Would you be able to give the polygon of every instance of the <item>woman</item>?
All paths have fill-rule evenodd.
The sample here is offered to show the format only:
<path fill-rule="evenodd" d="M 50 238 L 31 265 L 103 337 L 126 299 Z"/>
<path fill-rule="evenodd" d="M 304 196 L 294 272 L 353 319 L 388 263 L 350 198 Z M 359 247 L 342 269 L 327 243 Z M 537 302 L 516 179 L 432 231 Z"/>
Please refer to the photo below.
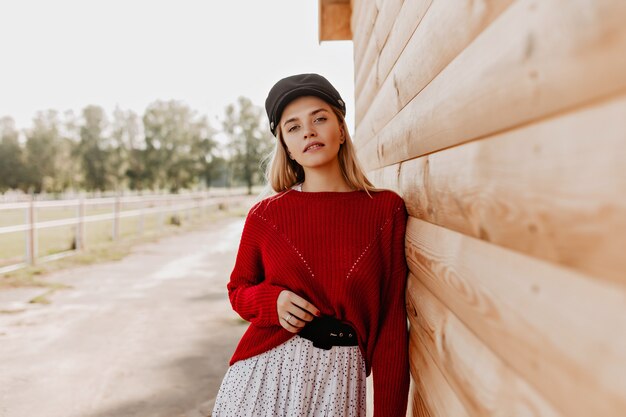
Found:
<path fill-rule="evenodd" d="M 374 416 L 405 416 L 409 383 L 406 317 L 404 295 L 407 273 L 404 244 L 407 213 L 403 199 L 392 191 L 376 189 L 367 179 L 359 166 L 345 122 L 345 105 L 336 89 L 322 76 L 315 74 L 299 74 L 279 80 L 271 89 L 265 104 L 272 132 L 278 140 L 268 172 L 268 182 L 277 193 L 256 203 L 247 215 L 234 268 L 227 287 L 233 309 L 251 323 L 236 349 L 217 396 L 212 416 L 365 416 L 365 378 L 373 371 Z"/>

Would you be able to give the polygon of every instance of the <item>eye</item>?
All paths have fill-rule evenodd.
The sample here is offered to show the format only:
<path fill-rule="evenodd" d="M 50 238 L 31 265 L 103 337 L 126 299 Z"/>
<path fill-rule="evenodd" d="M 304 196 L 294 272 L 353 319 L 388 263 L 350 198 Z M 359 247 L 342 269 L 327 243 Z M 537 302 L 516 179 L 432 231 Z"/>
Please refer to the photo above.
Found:
<path fill-rule="evenodd" d="M 292 132 L 296 130 L 299 126 L 297 125 L 293 125 L 289 127 L 288 127 L 287 131 L 290 132 Z"/>
<path fill-rule="evenodd" d="M 315 122 L 322 121 L 326 121 L 327 119 L 327 118 L 322 116 L 322 117 L 317 118 L 316 117 Z"/>

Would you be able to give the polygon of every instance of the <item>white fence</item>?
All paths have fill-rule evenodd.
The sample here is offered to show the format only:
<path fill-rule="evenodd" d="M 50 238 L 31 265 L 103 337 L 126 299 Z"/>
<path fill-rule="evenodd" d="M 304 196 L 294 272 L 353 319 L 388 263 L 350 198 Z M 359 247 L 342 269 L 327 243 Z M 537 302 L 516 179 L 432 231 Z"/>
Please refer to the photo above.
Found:
<path fill-rule="evenodd" d="M 85 248 L 85 223 L 112 220 L 111 239 L 115 240 L 119 239 L 120 219 L 134 217 L 139 217 L 139 235 L 143 232 L 143 216 L 158 214 L 160 227 L 165 227 L 164 214 L 170 212 L 184 212 L 188 214 L 195 211 L 201 220 L 207 208 L 247 198 L 243 193 L 226 195 L 222 193 L 196 192 L 198 193 L 96 198 L 81 198 L 64 200 L 42 201 L 31 200 L 27 202 L 8 203 L 0 204 L 0 216 L 3 211 L 23 209 L 25 214 L 25 223 L 0 227 L 0 235 L 19 232 L 24 232 L 26 237 L 25 254 L 25 262 L 8 265 L 0 268 L 0 274 L 16 270 L 26 266 L 58 259 L 72 255 Z M 38 257 L 37 250 L 38 245 L 37 230 L 62 226 L 74 226 L 75 240 L 75 249 L 65 251 L 42 257 Z M 38 222 L 36 218 L 37 210 L 54 207 L 74 207 L 76 215 L 72 217 Z M 113 209 L 109 213 L 85 215 L 85 206 L 109 206 Z M 123 210 L 123 205 L 134 205 L 132 209 Z"/>

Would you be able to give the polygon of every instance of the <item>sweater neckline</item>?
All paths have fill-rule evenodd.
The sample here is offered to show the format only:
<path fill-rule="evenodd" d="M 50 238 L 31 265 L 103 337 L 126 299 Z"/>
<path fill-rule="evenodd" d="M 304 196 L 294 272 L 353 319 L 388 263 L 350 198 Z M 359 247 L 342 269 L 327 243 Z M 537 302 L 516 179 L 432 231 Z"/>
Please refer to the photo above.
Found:
<path fill-rule="evenodd" d="M 344 191 L 329 191 L 307 192 L 291 188 L 285 192 L 287 195 L 291 195 L 295 198 L 307 200 L 326 199 L 342 199 L 356 197 L 366 192 L 362 190 Z"/>

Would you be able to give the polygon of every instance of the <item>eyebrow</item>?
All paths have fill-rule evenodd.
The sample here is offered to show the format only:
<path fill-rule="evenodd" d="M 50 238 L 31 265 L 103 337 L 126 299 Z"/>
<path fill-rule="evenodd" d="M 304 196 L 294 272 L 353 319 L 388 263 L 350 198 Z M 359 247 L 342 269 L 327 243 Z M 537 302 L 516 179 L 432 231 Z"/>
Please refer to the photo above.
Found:
<path fill-rule="evenodd" d="M 328 110 L 323 108 L 319 108 L 319 109 L 313 111 L 308 115 L 311 116 L 323 111 L 328 112 Z M 298 118 L 296 117 L 292 117 L 284 122 L 283 125 L 284 126 L 285 126 L 289 123 L 298 120 Z"/>

